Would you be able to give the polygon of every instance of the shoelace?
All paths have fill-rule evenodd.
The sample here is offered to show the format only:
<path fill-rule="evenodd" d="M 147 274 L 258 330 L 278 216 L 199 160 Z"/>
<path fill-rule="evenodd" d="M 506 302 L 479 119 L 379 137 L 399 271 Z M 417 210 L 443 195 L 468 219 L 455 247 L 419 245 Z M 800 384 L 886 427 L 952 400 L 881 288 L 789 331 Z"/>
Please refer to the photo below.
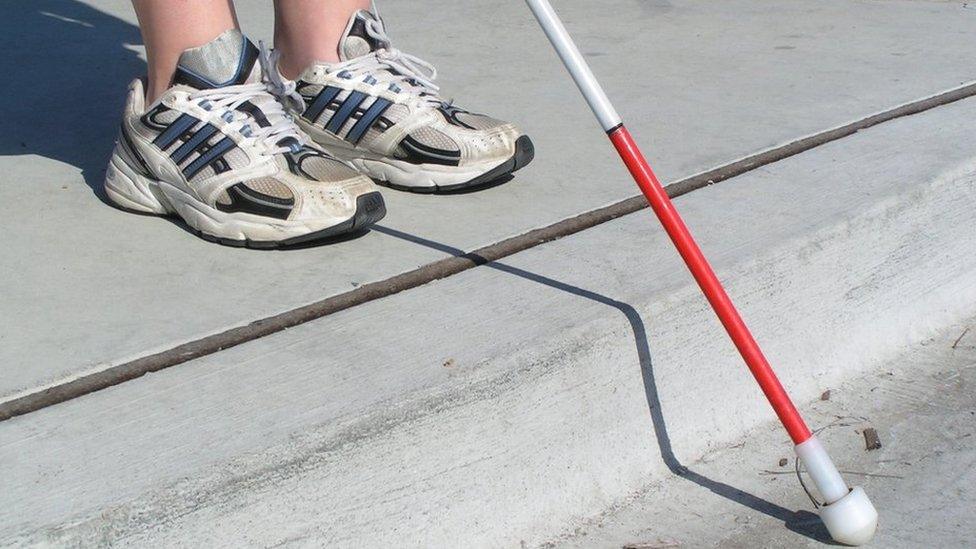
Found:
<path fill-rule="evenodd" d="M 291 152 L 295 147 L 305 145 L 305 137 L 280 103 L 269 93 L 268 84 L 262 82 L 195 91 L 188 98 L 197 103 L 205 110 L 222 113 L 219 117 L 229 124 L 224 129 L 235 130 L 245 137 L 261 145 L 265 153 L 269 155 Z M 270 125 L 263 127 L 255 123 L 250 116 L 235 109 L 248 101 L 259 107 Z"/>
<path fill-rule="evenodd" d="M 420 58 L 393 48 L 382 21 L 378 19 L 367 21 L 365 27 L 367 34 L 384 46 L 374 52 L 348 61 L 331 64 L 328 69 L 329 73 L 348 73 L 352 78 L 360 74 L 379 76 L 381 81 L 395 86 L 397 92 L 413 95 L 421 100 L 434 106 L 439 106 L 444 102 L 437 94 L 439 87 L 433 82 L 437 77 L 436 67 Z M 296 90 L 296 82 L 285 80 L 277 69 L 280 52 L 276 51 L 270 52 L 262 41 L 259 58 L 273 93 L 291 102 L 293 107 L 299 111 L 304 110 L 304 99 Z"/>
<path fill-rule="evenodd" d="M 280 57 L 280 52 L 276 50 L 271 52 L 263 41 L 259 41 L 259 62 L 261 65 L 264 76 L 265 82 L 272 94 L 291 103 L 291 107 L 297 112 L 301 112 L 305 109 L 304 99 L 297 91 L 297 85 L 295 81 L 285 80 L 280 73 L 278 69 L 278 61 Z"/>
<path fill-rule="evenodd" d="M 437 70 L 432 64 L 418 57 L 392 47 L 391 41 L 386 33 L 384 24 L 379 17 L 374 4 L 374 11 L 376 18 L 367 21 L 365 27 L 367 34 L 384 46 L 371 54 L 346 62 L 355 67 L 358 60 L 367 65 L 375 63 L 382 67 L 393 69 L 405 83 L 413 84 L 417 87 L 426 88 L 435 94 L 440 89 L 433 82 L 437 77 Z M 351 70 L 347 66 L 346 70 Z"/>

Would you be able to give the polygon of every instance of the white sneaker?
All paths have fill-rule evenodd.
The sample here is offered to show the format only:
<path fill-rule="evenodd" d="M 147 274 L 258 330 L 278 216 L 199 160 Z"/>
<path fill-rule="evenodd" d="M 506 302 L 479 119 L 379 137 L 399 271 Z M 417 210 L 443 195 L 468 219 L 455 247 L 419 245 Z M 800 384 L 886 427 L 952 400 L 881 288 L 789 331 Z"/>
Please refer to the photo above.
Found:
<path fill-rule="evenodd" d="M 306 68 L 295 82 L 280 76 L 273 56 L 267 77 L 285 105 L 295 114 L 299 124 L 315 141 L 335 156 L 349 161 L 361 171 L 378 181 L 403 190 L 437 192 L 484 185 L 500 179 L 528 164 L 534 156 L 533 143 L 515 125 L 464 110 L 442 99 L 434 82 L 436 71 L 432 65 L 392 47 L 381 19 L 373 12 L 361 10 L 353 14 L 339 43 L 339 63 L 316 63 Z"/>
<path fill-rule="evenodd" d="M 119 139 L 107 169 L 105 186 L 108 197 L 122 208 L 152 214 L 178 214 L 199 236 L 225 244 L 263 248 L 310 242 L 364 228 L 385 216 L 384 200 L 373 182 L 311 143 L 262 81 L 258 49 L 237 30 L 229 30 L 209 44 L 182 53 L 173 86 L 147 108 L 141 79 L 131 83 Z"/>

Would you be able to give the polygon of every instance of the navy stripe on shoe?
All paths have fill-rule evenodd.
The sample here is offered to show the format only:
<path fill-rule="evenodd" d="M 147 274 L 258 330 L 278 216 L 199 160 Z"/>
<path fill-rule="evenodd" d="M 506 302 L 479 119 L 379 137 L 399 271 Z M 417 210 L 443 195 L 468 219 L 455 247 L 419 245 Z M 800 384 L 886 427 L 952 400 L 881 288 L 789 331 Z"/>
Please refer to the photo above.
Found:
<path fill-rule="evenodd" d="M 240 182 L 226 189 L 230 204 L 222 204 L 219 200 L 216 204 L 217 209 L 228 213 L 240 212 L 286 220 L 294 207 L 294 198 L 283 199 L 263 194 L 248 187 Z"/>
<path fill-rule="evenodd" d="M 408 155 L 403 159 L 408 162 L 416 164 L 436 164 L 454 166 L 459 165 L 461 155 L 460 151 L 453 151 L 440 149 L 428 146 L 421 143 L 408 134 L 400 143 L 400 148 Z"/>
<path fill-rule="evenodd" d="M 165 149 L 178 139 L 182 134 L 199 122 L 199 120 L 192 116 L 187 114 L 183 114 L 169 125 L 165 131 L 164 131 L 154 139 L 153 143 L 161 149 Z"/>
<path fill-rule="evenodd" d="M 226 137 L 214 146 L 183 169 L 183 173 L 186 178 L 190 179 L 200 171 L 208 166 L 212 162 L 216 161 L 225 153 L 236 146 L 234 140 L 230 137 Z"/>
<path fill-rule="evenodd" d="M 337 134 L 341 129 L 349 118 L 366 98 L 367 96 L 364 92 L 353 91 L 346 99 L 337 112 L 333 115 L 325 129 L 333 133 Z"/>
<path fill-rule="evenodd" d="M 136 166 L 129 165 L 143 176 L 151 177 L 151 170 L 142 156 L 138 151 L 131 139 L 123 122 L 120 129 L 119 145 L 123 154 L 135 162 Z"/>
<path fill-rule="evenodd" d="M 302 115 L 302 117 L 309 121 L 314 123 L 328 105 L 342 91 L 339 87 L 327 86 L 317 95 L 315 99 Z"/>
<path fill-rule="evenodd" d="M 250 115 L 260 127 L 269 127 L 272 125 L 261 109 L 256 105 L 249 101 L 246 101 L 237 106 L 235 110 L 245 113 Z"/>
<path fill-rule="evenodd" d="M 178 165 L 193 152 L 210 138 L 217 130 L 212 124 L 207 124 L 194 134 L 193 137 L 178 148 L 170 155 L 171 159 Z"/>
<path fill-rule="evenodd" d="M 366 133 L 372 126 L 375 121 L 391 106 L 391 101 L 381 98 L 377 98 L 352 128 L 345 137 L 346 140 L 355 145 L 359 143 Z"/>

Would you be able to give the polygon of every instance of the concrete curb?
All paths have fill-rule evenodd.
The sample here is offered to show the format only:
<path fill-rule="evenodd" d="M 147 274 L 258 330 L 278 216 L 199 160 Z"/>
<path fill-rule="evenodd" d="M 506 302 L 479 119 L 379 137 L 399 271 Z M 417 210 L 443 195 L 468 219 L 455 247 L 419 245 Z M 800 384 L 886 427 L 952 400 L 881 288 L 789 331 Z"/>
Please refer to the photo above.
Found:
<path fill-rule="evenodd" d="M 607 244 L 646 230 L 648 219 L 633 216 L 415 291 L 344 312 L 343 322 L 368 310 L 397 311 L 418 323 L 415 308 L 430 308 L 435 297 L 449 304 L 457 293 L 480 289 L 475 306 L 486 306 L 512 291 L 538 308 L 542 298 L 517 292 L 526 285 L 561 296 L 572 309 L 535 313 L 539 323 L 567 314 L 573 322 L 517 349 L 488 356 L 466 373 L 404 393 L 390 386 L 361 412 L 322 417 L 282 442 L 141 490 L 138 497 L 99 502 L 73 500 L 98 509 L 38 527 L 27 524 L 5 528 L 0 540 L 28 543 L 80 544 L 119 541 L 140 545 L 216 545 L 232 540 L 253 545 L 297 543 L 345 546 L 510 546 L 540 544 L 575 519 L 593 515 L 648 482 L 685 471 L 683 464 L 773 418 L 698 292 L 681 273 L 665 240 L 656 235 L 600 256 Z M 737 181 L 690 197 L 679 205 L 693 224 L 707 220 L 703 243 L 781 377 L 799 403 L 885 359 L 912 342 L 970 313 L 976 294 L 976 235 L 976 175 L 971 154 L 956 144 L 964 141 L 944 126 L 972 112 L 969 104 L 889 128 L 898 138 L 887 141 L 867 134 Z M 287 374 L 288 361 L 276 355 L 306 337 L 319 341 L 325 327 L 301 329 L 250 343 L 248 371 L 262 375 L 275 366 Z M 966 162 L 921 170 L 932 175 L 923 181 L 892 156 L 925 140 L 934 141 L 913 156 L 919 163 L 968 154 Z M 179 380 L 187 407 L 207 388 L 178 375 L 192 374 L 194 364 L 161 374 Z M 44 508 L 45 485 L 59 480 L 44 475 L 31 484 L 32 501 L 21 501 L 25 509 Z M 71 471 L 77 487 L 106 481 L 95 469 Z M 116 482 L 131 486 L 146 475 L 120 462 Z M 91 437 L 74 424 L 59 432 L 60 446 Z M 439 329 L 447 331 L 467 313 L 444 306 Z M 795 236 L 744 242 L 757 226 Z M 212 401 L 200 403 L 211 415 L 191 414 L 196 423 L 215 422 L 221 408 Z M 46 450 L 32 433 L 22 446 L 24 461 Z M 862 188 L 838 177 L 864 165 Z M 58 422 L 59 409 L 0 425 L 32 420 Z M 149 414 L 171 414 L 165 403 L 141 402 Z M 96 433 L 98 445 L 126 438 L 112 431 Z M 63 415 L 99 400 L 94 396 L 68 404 Z M 268 414 L 248 404 L 238 422 Z M 356 378 L 366 388 L 380 386 L 386 378 Z M 149 459 L 160 449 L 150 446 L 130 450 Z M 178 435 L 193 440 L 195 424 L 183 424 Z M 627 279 L 617 283 L 602 276 L 607 268 Z M 823 200 L 815 212 L 809 197 L 822 192 Z M 215 356 L 233 363 L 239 359 L 233 351 Z M 132 429 L 144 429 L 138 418 L 126 418 Z M 598 269 L 580 260 L 601 256 Z M 315 385 L 315 379 L 294 379 L 296 386 Z M 572 273 L 558 262 L 565 259 L 578 267 Z M 231 392 L 222 398 L 236 401 L 247 394 Z M 780 219 L 756 220 L 749 211 Z M 219 449 L 222 440 L 200 441 Z M 651 279 L 632 280 L 648 271 Z"/>

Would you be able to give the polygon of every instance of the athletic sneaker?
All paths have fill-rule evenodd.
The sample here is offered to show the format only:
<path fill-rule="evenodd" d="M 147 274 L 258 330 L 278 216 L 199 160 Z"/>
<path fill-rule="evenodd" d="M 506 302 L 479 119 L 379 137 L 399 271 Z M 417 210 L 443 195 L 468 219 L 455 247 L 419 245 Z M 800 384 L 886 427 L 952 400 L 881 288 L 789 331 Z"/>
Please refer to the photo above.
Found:
<path fill-rule="evenodd" d="M 179 215 L 196 233 L 207 239 L 235 246 L 272 247 L 310 242 L 366 227 L 385 216 L 384 200 L 372 181 L 317 147 L 302 133 L 263 81 L 258 49 L 237 30 L 229 30 L 208 44 L 182 53 L 172 86 L 154 103 L 146 107 L 143 83 L 138 78 L 130 86 L 120 136 L 107 169 L 105 185 L 108 197 L 121 207 L 143 213 Z"/>
<path fill-rule="evenodd" d="M 528 164 L 534 156 L 533 143 L 515 125 L 465 110 L 442 99 L 435 84 L 436 69 L 427 62 L 393 48 L 380 18 L 374 11 L 359 10 L 350 19 L 338 47 L 340 63 L 316 63 L 306 68 L 296 81 L 289 81 L 278 72 L 275 53 L 268 72 L 269 82 L 296 117 L 300 126 L 320 145 L 336 156 L 349 161 L 363 173 L 394 188 L 424 192 L 444 191 L 483 185 L 502 178 Z"/>

